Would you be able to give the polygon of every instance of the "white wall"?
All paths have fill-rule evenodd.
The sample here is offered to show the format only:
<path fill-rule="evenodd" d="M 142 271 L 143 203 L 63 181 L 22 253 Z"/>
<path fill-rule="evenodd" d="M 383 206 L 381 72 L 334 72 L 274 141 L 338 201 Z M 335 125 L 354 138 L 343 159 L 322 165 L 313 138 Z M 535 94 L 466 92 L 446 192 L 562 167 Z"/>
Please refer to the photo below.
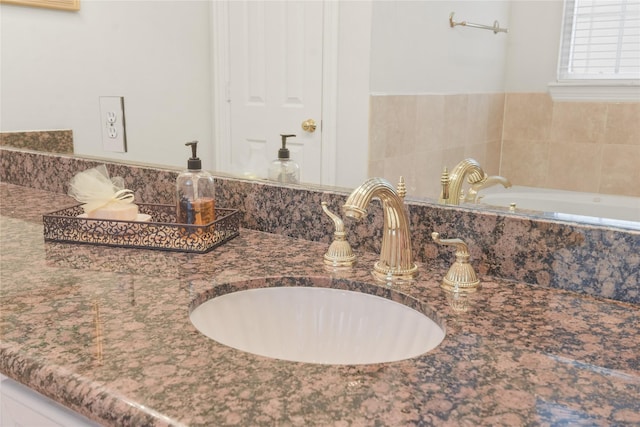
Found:
<path fill-rule="evenodd" d="M 339 29 L 338 75 L 336 131 L 336 175 L 335 184 L 342 187 L 353 188 L 361 184 L 367 177 L 369 141 L 369 110 L 371 37 L 372 31 L 371 25 L 372 5 L 371 1 L 345 1 L 340 4 Z"/>
<path fill-rule="evenodd" d="M 564 0 L 421 1 L 400 1 L 374 1 L 373 12 L 371 57 L 371 91 L 378 94 L 483 93 L 508 91 L 515 92 L 546 92 L 548 83 L 555 80 Z M 488 25 L 498 20 L 501 27 L 508 27 L 508 34 L 458 26 L 451 28 L 448 21 L 449 12 L 455 12 L 454 21 L 465 21 Z"/>
<path fill-rule="evenodd" d="M 507 70 L 505 84 L 505 91 L 510 92 L 546 92 L 548 83 L 556 80 L 557 66 L 563 10 L 563 0 L 516 0 L 512 2 L 510 18 L 509 41 L 507 55 Z"/>
<path fill-rule="evenodd" d="M 509 26 L 509 1 L 374 1 L 373 9 L 371 71 L 371 92 L 379 94 L 477 93 L 503 91 L 508 34 L 459 26 L 451 28 L 449 24 L 449 13 L 455 12 L 454 20 L 491 25 L 497 19 L 502 26 Z"/>
<path fill-rule="evenodd" d="M 1 50 L 1 91 L 0 130 L 5 131 L 59 129 L 72 129 L 74 134 L 74 150 L 78 154 L 185 167 L 189 152 L 183 142 L 200 139 L 200 156 L 206 169 L 213 164 L 211 109 L 209 3 L 205 1 L 136 1 L 82 0 L 80 12 L 71 12 L 0 4 Z M 124 96 L 129 153 L 121 154 L 104 152 L 102 148 L 99 109 L 99 96 Z"/>

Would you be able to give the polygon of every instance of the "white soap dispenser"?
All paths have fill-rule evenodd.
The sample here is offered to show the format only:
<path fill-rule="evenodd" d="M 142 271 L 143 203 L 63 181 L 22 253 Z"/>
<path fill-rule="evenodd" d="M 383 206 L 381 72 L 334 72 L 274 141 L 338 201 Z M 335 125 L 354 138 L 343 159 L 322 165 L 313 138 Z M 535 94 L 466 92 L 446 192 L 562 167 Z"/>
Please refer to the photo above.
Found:
<path fill-rule="evenodd" d="M 177 209 L 177 222 L 183 224 L 207 225 L 215 220 L 215 189 L 213 176 L 207 172 L 202 170 L 201 161 L 197 156 L 197 140 L 184 144 L 192 148 L 192 157 L 188 159 L 188 169 L 179 174 L 176 181 Z"/>
<path fill-rule="evenodd" d="M 300 169 L 298 164 L 290 158 L 289 150 L 286 147 L 286 139 L 290 137 L 294 137 L 297 135 L 291 134 L 281 134 L 282 142 L 282 148 L 279 149 L 278 154 L 278 158 L 271 162 L 268 173 L 268 179 L 282 183 L 296 184 L 299 183 L 300 177 Z"/>

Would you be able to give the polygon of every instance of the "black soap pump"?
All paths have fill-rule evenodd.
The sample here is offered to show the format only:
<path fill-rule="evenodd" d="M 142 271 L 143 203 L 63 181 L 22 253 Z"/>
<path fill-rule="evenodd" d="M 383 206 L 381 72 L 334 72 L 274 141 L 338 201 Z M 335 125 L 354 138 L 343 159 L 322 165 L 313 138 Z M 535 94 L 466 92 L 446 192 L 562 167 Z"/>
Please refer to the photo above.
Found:
<path fill-rule="evenodd" d="M 187 165 L 187 169 L 179 174 L 176 181 L 177 211 L 177 222 L 185 224 L 207 225 L 215 220 L 215 188 L 213 176 L 206 171 L 202 170 L 201 161 L 197 156 L 197 147 L 198 141 L 193 141 L 184 144 L 191 147 L 192 155 L 188 160 Z"/>
<path fill-rule="evenodd" d="M 289 149 L 286 148 L 286 142 L 287 138 L 297 136 L 293 134 L 281 134 L 282 144 L 282 148 L 279 149 L 278 154 L 278 158 L 271 162 L 268 173 L 268 179 L 282 183 L 291 183 L 295 184 L 299 183 L 300 177 L 300 169 L 298 164 L 290 158 Z"/>

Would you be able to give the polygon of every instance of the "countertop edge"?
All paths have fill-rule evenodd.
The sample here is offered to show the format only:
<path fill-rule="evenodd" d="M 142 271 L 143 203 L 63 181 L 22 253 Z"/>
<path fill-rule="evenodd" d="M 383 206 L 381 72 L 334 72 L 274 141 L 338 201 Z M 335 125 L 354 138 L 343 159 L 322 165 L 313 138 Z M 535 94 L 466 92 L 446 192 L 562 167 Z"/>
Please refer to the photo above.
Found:
<path fill-rule="evenodd" d="M 37 392 L 98 423 L 115 423 L 122 426 L 130 425 L 163 426 L 181 426 L 184 425 L 150 408 L 145 407 L 94 381 L 87 377 L 70 371 L 62 366 L 41 362 L 26 355 L 10 344 L 0 340 L 0 372 L 9 378 Z M 47 382 L 37 381 L 38 378 L 47 378 Z M 100 400 L 102 405 L 95 405 L 96 400 Z"/>

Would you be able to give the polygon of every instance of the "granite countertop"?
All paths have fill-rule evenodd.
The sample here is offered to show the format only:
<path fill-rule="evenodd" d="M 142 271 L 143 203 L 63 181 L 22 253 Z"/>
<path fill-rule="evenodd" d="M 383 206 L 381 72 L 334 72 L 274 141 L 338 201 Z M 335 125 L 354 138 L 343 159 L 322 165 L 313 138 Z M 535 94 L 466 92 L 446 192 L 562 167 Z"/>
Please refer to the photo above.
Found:
<path fill-rule="evenodd" d="M 312 285 L 330 286 L 355 284 L 377 290 L 369 272 L 378 255 L 363 252 L 355 269 L 335 276 L 325 270 L 321 259 L 328 245 L 243 229 L 238 237 L 206 255 L 43 242 L 42 214 L 74 204 L 67 196 L 2 183 L 1 192 L 0 372 L 103 424 L 108 425 L 543 425 L 555 424 L 626 425 L 640 424 L 640 306 L 486 277 L 466 313 L 450 307 L 438 283 L 445 271 L 421 264 L 419 278 L 414 284 L 393 289 L 393 295 L 407 294 L 429 305 L 447 331 L 442 345 L 424 355 L 408 360 L 384 364 L 335 366 L 289 362 L 257 356 L 226 347 L 200 334 L 188 320 L 193 301 L 203 301 L 215 286 L 260 286 L 282 275 L 295 282 L 298 277 L 312 277 Z"/>

